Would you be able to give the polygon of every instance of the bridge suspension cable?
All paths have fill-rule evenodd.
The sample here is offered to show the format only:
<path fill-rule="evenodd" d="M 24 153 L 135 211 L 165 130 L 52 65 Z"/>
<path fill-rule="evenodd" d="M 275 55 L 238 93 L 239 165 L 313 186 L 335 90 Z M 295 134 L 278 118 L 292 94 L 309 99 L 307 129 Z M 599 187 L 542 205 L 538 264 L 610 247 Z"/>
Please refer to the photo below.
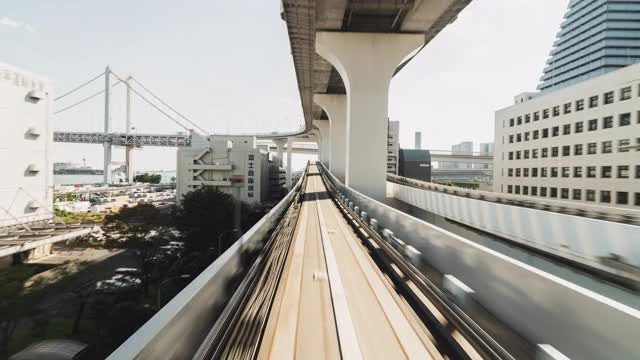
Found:
<path fill-rule="evenodd" d="M 208 132 L 192 121 L 176 110 L 156 95 L 147 88 L 134 77 L 132 77 L 133 81 L 134 81 L 143 89 L 148 93 L 154 98 L 167 107 L 180 117 L 204 133 L 204 134 L 208 134 Z"/>
<path fill-rule="evenodd" d="M 160 108 L 148 99 L 145 97 L 127 82 L 121 78 L 115 73 L 112 70 L 111 74 L 115 76 L 115 77 L 126 85 L 130 90 L 141 98 L 148 104 L 157 110 L 171 120 L 186 130 L 193 130 L 186 126 L 166 112 Z"/>
<path fill-rule="evenodd" d="M 71 105 L 59 110 L 55 111 L 54 114 L 57 114 L 65 111 L 79 105 L 96 97 L 104 93 L 105 91 L 106 90 L 101 90 Z M 112 85 L 112 88 L 121 83 L 123 81 L 118 81 Z"/>
<path fill-rule="evenodd" d="M 54 101 L 56 101 L 69 95 L 86 86 L 90 84 L 101 77 L 106 73 L 102 72 L 90 80 L 69 91 L 66 93 L 55 98 L 54 97 Z"/>

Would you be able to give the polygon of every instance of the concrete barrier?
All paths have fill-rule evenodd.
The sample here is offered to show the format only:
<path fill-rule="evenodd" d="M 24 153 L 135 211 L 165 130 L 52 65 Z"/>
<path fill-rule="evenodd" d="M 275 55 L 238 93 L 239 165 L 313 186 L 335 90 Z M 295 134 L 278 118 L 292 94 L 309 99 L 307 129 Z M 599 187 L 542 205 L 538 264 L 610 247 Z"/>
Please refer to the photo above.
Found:
<path fill-rule="evenodd" d="M 345 186 L 324 169 L 335 186 L 363 211 L 379 222 L 379 228 L 389 228 L 398 237 L 421 252 L 421 259 L 443 274 L 451 274 L 473 290 L 475 299 L 496 316 L 534 344 L 549 344 L 570 358 L 580 359 L 635 358 L 640 352 L 640 342 L 636 339 L 640 330 L 640 312 L 636 310 L 532 267 L 385 205 Z"/>
<path fill-rule="evenodd" d="M 238 277 L 243 275 L 251 264 L 246 264 L 247 256 L 263 247 L 267 233 L 276 226 L 279 218 L 288 208 L 295 194 L 301 186 L 304 173 L 294 188 L 267 214 L 167 304 L 107 358 L 112 360 L 135 359 L 190 359 L 195 354 L 229 300 L 237 288 L 230 287 Z"/>

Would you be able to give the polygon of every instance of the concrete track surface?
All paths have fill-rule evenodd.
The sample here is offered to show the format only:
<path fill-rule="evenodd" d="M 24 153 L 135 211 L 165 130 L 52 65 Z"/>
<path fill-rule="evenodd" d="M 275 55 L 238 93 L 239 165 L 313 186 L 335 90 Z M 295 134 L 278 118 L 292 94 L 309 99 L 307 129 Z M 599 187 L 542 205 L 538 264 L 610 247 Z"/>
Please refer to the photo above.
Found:
<path fill-rule="evenodd" d="M 335 359 L 339 358 L 396 359 L 404 358 L 443 359 L 437 349 L 432 336 L 404 299 L 399 296 L 387 276 L 381 272 L 360 240 L 329 196 L 316 166 L 311 164 L 308 176 L 300 214 L 281 278 L 274 299 L 258 353 L 258 359 L 302 358 L 307 359 Z"/>

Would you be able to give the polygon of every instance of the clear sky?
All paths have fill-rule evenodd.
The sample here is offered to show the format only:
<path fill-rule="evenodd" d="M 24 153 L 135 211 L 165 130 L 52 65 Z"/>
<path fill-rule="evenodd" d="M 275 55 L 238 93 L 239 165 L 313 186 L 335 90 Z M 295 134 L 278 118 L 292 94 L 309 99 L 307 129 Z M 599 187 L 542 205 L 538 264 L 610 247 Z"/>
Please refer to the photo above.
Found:
<path fill-rule="evenodd" d="M 121 76 L 130 74 L 196 123 L 213 133 L 290 131 L 302 125 L 302 114 L 285 24 L 279 16 L 280 3 L 276 0 L 228 1 L 192 0 L 187 2 L 139 0 L 86 1 L 74 0 L 0 0 L 0 61 L 43 75 L 53 82 L 55 93 L 60 94 L 102 72 L 107 64 Z M 413 147 L 413 131 L 423 131 L 423 148 L 446 149 L 459 141 L 492 142 L 494 110 L 511 105 L 514 94 L 535 89 L 567 4 L 569 0 L 474 0 L 453 24 L 449 25 L 407 66 L 393 80 L 390 94 L 389 117 L 400 122 L 401 146 Z M 56 116 L 54 130 L 101 131 L 103 120 L 101 96 Z M 170 133 L 183 130 L 139 100 L 134 103 L 133 123 L 138 132 Z M 100 167 L 102 156 L 101 146 L 56 143 L 54 161 L 72 161 Z M 135 168 L 145 170 L 175 169 L 175 149 L 146 148 L 135 152 Z M 124 87 L 114 88 L 113 130 L 124 131 Z M 99 90 L 103 84 L 98 82 L 53 107 L 59 109 Z M 123 150 L 115 150 L 114 161 L 123 161 Z"/>

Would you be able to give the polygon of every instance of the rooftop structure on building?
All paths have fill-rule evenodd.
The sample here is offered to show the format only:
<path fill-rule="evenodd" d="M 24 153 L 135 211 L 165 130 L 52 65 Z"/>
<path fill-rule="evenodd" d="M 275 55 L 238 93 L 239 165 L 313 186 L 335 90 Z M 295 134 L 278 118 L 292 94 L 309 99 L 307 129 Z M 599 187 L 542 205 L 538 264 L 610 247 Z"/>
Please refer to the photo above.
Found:
<path fill-rule="evenodd" d="M 604 0 L 571 0 L 554 43 L 542 75 L 538 90 L 546 90 L 560 88 L 604 74 L 635 63 L 640 62 L 640 2 L 634 1 Z"/>

